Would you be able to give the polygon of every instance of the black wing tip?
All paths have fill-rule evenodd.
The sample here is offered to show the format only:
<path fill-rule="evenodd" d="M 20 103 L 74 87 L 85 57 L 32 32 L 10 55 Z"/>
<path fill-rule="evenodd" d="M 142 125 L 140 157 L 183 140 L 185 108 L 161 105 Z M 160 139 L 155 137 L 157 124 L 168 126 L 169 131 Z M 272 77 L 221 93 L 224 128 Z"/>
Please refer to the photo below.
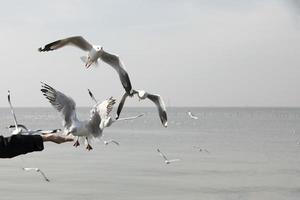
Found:
<path fill-rule="evenodd" d="M 44 93 L 47 93 L 49 91 L 47 89 L 43 88 L 40 90 Z"/>
<path fill-rule="evenodd" d="M 88 92 L 91 98 L 92 97 L 93 99 L 93 94 L 90 90 L 89 88 L 88 91 Z"/>
<path fill-rule="evenodd" d="M 46 47 L 39 47 L 38 50 L 40 52 L 52 51 L 55 50 L 50 47 L 44 46 Z"/>

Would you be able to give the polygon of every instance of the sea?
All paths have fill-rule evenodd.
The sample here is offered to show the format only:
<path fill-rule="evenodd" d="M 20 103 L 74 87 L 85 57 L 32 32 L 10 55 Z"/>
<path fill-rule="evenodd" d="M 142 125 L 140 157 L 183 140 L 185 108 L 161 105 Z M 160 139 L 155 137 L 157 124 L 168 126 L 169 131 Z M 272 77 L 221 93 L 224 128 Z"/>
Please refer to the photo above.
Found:
<path fill-rule="evenodd" d="M 113 144 L 105 145 L 101 140 L 93 142 L 93 150 L 87 151 L 83 143 L 78 148 L 73 147 L 73 142 L 61 144 L 45 142 L 43 151 L 23 155 L 10 159 L 0 159 L 0 199 L 7 200 L 14 200 L 18 199 L 27 200 L 92 200 L 96 199 L 109 200 L 174 200 L 178 199 L 201 200 L 300 200 L 300 108 L 262 108 L 244 107 L 240 108 L 216 107 L 192 107 L 168 108 L 168 128 L 162 127 L 156 107 L 138 108 L 125 107 L 120 117 L 128 117 L 143 113 L 145 115 L 135 120 L 117 122 L 104 130 L 103 140 L 113 139 L 119 142 L 119 146 Z M 54 108 L 15 108 L 18 123 L 24 124 L 31 129 L 53 129 L 62 127 L 60 114 Z M 0 130 L 2 135 L 9 136 L 9 131 L 6 127 L 14 123 L 9 108 L 0 108 Z M 24 171 L 22 167 L 36 167 L 41 169 L 51 181 L 47 183 L 38 172 L 31 171 Z M 89 108 L 77 108 L 78 118 L 83 120 L 89 118 Z M 180 159 L 180 161 L 165 164 L 163 158 L 157 153 L 158 148 L 170 159 Z M 198 119 L 192 119 L 186 112 L 191 111 Z"/>

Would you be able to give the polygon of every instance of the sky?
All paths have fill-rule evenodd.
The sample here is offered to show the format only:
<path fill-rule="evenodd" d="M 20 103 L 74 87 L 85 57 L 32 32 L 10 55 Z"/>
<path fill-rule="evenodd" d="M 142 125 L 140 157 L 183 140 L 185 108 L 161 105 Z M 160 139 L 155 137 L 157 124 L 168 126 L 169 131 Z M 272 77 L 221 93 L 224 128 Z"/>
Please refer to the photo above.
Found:
<path fill-rule="evenodd" d="M 104 50 L 119 55 L 129 75 L 134 89 L 142 89 L 148 92 L 161 95 L 167 106 L 300 106 L 300 65 L 300 4 L 299 0 L 176 0 L 130 0 L 126 1 L 100 0 L 57 0 L 45 1 L 31 0 L 23 1 L 12 0 L 2 2 L 0 9 L 0 58 L 1 62 L 0 85 L 0 107 L 7 107 L 7 90 L 11 90 L 12 100 L 15 107 L 51 106 L 40 92 L 40 81 L 45 82 L 74 99 L 78 106 L 91 106 L 93 103 L 88 95 L 87 88 L 91 89 L 99 101 L 112 96 L 120 99 L 124 91 L 117 74 L 109 65 L 102 63 L 96 68 L 86 69 L 79 58 L 87 53 L 73 47 L 66 47 L 56 51 L 40 53 L 37 48 L 53 41 L 71 36 L 80 35 L 87 39 L 90 43 L 103 46 Z M 140 102 L 136 99 L 128 99 L 127 106 L 152 106 L 151 102 Z"/>

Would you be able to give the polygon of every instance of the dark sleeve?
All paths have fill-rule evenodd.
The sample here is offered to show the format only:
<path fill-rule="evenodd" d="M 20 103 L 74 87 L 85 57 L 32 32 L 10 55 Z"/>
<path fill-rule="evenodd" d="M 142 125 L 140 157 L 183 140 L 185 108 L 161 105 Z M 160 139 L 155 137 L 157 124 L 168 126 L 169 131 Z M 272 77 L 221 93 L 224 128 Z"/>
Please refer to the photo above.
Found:
<path fill-rule="evenodd" d="M 0 158 L 10 158 L 23 154 L 29 153 L 35 151 L 41 151 L 44 149 L 43 140 L 41 136 L 39 135 L 12 135 L 14 136 L 6 137 L 0 136 Z"/>

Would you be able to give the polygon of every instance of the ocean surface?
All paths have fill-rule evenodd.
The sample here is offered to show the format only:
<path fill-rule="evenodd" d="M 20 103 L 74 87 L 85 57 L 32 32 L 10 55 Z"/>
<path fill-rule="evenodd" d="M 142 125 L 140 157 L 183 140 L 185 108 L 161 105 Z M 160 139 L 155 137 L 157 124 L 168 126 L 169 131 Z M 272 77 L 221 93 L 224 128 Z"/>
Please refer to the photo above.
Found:
<path fill-rule="evenodd" d="M 131 121 L 125 121 L 116 123 L 104 130 L 104 139 L 114 139 L 120 142 L 120 146 L 110 144 L 106 146 L 100 141 L 93 143 L 93 150 L 88 153 L 83 143 L 77 148 L 73 147 L 73 143 L 58 144 L 46 142 L 44 151 L 24 155 L 11 159 L 0 159 L 0 199 L 45 200 L 86 200 L 100 199 L 119 200 L 152 200 L 156 199 L 173 200 L 179 199 L 202 200 L 295 200 L 300 200 L 300 132 L 300 108 L 168 108 L 168 128 L 162 127 L 155 107 L 150 108 L 124 108 L 121 118 L 144 113 L 144 117 Z M 58 112 L 52 108 L 15 108 L 18 122 L 26 125 L 32 129 L 44 129 L 61 128 L 61 118 Z M 0 128 L 2 135 L 9 136 L 7 126 L 13 123 L 10 111 L 6 108 L 0 108 Z M 44 171 L 51 182 L 46 182 L 39 174 L 32 171 L 23 171 L 21 167 L 37 167 Z M 166 165 L 157 152 L 157 147 L 170 158 L 178 158 L 182 160 Z M 87 119 L 89 115 L 89 108 L 78 108 L 78 118 Z M 195 120 L 187 115 L 188 110 L 200 118 Z M 192 146 L 198 146 L 210 152 L 200 152 Z"/>

